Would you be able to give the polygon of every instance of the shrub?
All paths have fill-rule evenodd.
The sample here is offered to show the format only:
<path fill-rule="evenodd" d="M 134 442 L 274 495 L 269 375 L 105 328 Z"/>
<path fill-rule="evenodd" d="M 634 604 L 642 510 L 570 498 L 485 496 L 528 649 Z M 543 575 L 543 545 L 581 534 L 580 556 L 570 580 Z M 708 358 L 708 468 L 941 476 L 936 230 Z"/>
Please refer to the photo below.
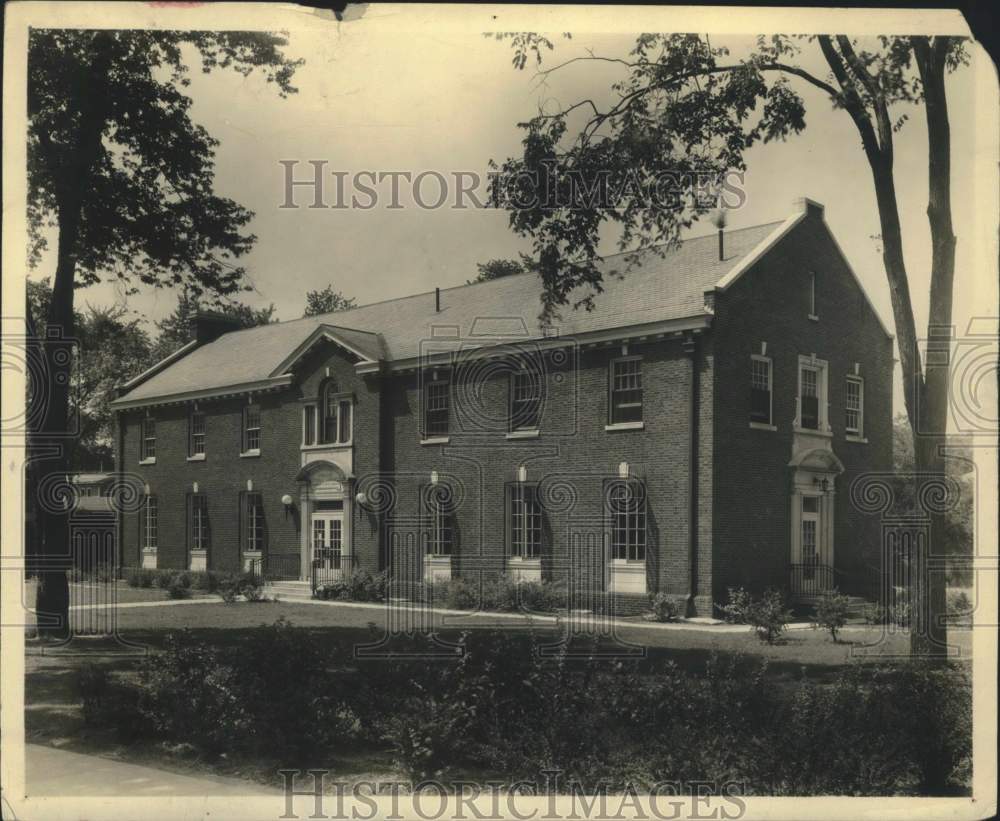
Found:
<path fill-rule="evenodd" d="M 751 595 L 743 587 L 737 588 L 728 588 L 728 603 L 719 607 L 726 622 L 733 624 L 749 624 L 748 616 L 752 601 Z"/>
<path fill-rule="evenodd" d="M 126 579 L 128 586 L 136 588 L 150 588 L 154 585 L 154 580 L 157 574 L 153 571 L 146 568 L 130 568 L 127 574 Z"/>
<path fill-rule="evenodd" d="M 815 619 L 815 626 L 829 630 L 834 643 L 838 640 L 837 632 L 847 623 L 850 603 L 849 597 L 834 590 L 823 593 L 816 608 Z"/>
<path fill-rule="evenodd" d="M 170 584 L 175 574 L 171 571 L 158 570 L 156 571 L 151 571 L 153 574 L 153 580 L 156 587 L 160 589 L 166 590 Z"/>
<path fill-rule="evenodd" d="M 172 599 L 189 599 L 191 596 L 190 583 L 185 574 L 179 573 L 170 579 L 166 589 L 169 597 Z"/>
<path fill-rule="evenodd" d="M 650 614 L 648 614 L 649 620 L 660 622 L 672 622 L 677 621 L 680 616 L 680 609 L 675 600 L 662 593 L 658 593 L 652 598 Z"/>
<path fill-rule="evenodd" d="M 238 597 L 243 596 L 247 602 L 259 602 L 268 600 L 263 591 L 263 581 L 258 575 L 248 572 L 227 574 L 217 579 L 215 592 L 220 596 L 225 603 L 234 603 Z"/>
<path fill-rule="evenodd" d="M 109 684 L 109 676 L 106 668 L 92 663 L 87 663 L 77 670 L 77 687 L 81 699 L 84 722 L 90 725 L 99 724 L 108 706 Z"/>
<path fill-rule="evenodd" d="M 956 619 L 971 616 L 973 609 L 972 602 L 964 590 L 949 590 L 947 596 L 947 611 L 949 618 Z"/>
<path fill-rule="evenodd" d="M 784 630 L 791 619 L 791 612 L 786 606 L 780 591 L 768 589 L 759 600 L 753 600 L 746 614 L 747 620 L 760 639 L 769 643 L 774 643 Z"/>
<path fill-rule="evenodd" d="M 212 593 L 217 591 L 219 580 L 219 574 L 214 571 L 191 571 L 189 574 L 191 582 L 191 588 Z"/>
<path fill-rule="evenodd" d="M 385 571 L 373 574 L 365 570 L 356 569 L 343 577 L 317 587 L 313 594 L 316 598 L 329 600 L 384 601 L 387 593 L 388 577 Z"/>

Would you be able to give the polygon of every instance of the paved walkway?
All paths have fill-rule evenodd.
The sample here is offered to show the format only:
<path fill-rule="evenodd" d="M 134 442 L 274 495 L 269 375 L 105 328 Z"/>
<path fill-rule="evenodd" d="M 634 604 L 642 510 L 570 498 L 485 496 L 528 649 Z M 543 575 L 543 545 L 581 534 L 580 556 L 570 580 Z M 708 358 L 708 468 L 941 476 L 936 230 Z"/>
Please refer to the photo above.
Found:
<path fill-rule="evenodd" d="M 93 755 L 87 755 L 35 744 L 25 744 L 26 789 L 30 796 L 156 796 L 281 795 L 281 791 L 239 779 L 216 776 L 195 776 L 183 775 L 147 766 L 128 763 Z"/>

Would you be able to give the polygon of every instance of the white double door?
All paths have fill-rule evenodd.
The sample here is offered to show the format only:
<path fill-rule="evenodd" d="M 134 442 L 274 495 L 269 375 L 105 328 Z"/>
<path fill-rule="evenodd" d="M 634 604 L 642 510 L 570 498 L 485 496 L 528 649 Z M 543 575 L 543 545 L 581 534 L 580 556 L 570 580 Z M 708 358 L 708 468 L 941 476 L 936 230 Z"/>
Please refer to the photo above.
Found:
<path fill-rule="evenodd" d="M 328 571 L 345 569 L 347 563 L 344 542 L 344 516 L 343 511 L 315 511 L 312 515 L 311 544 L 311 557 L 315 567 L 320 570 Z"/>

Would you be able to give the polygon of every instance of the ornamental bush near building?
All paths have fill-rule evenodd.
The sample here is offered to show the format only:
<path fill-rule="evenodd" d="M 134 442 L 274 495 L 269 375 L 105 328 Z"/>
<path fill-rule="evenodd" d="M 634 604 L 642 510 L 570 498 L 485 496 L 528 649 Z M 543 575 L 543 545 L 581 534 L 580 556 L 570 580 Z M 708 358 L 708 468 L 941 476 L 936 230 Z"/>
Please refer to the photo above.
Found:
<path fill-rule="evenodd" d="M 841 594 L 836 590 L 824 592 L 821 597 L 816 607 L 815 618 L 815 626 L 829 631 L 834 642 L 838 641 L 837 633 L 847 622 L 849 615 L 850 600 L 848 596 Z"/>

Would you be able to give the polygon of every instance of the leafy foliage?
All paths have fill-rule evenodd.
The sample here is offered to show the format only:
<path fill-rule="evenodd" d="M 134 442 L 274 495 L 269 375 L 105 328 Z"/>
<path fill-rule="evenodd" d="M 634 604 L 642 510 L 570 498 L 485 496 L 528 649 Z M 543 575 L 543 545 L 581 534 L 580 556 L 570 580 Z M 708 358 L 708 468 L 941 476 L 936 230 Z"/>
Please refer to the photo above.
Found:
<path fill-rule="evenodd" d="M 88 285 L 110 275 L 131 293 L 138 285 L 189 285 L 194 293 L 232 294 L 244 286 L 244 270 L 233 262 L 248 251 L 256 238 L 244 231 L 253 214 L 235 202 L 212 193 L 215 151 L 219 142 L 189 118 L 191 99 L 183 92 L 190 83 L 186 58 L 193 50 L 204 72 L 229 68 L 245 76 L 257 71 L 284 96 L 295 91 L 290 79 L 300 62 L 283 56 L 284 37 L 265 32 L 139 30 L 32 29 L 29 36 L 28 109 L 28 217 L 31 262 L 37 264 L 45 247 L 45 228 L 59 224 L 61 261 L 74 263 L 69 273 L 78 285 Z"/>
<path fill-rule="evenodd" d="M 658 593 L 652 598 L 649 616 L 652 621 L 661 622 L 673 622 L 678 620 L 681 613 L 680 608 L 675 600 L 663 593 Z"/>
<path fill-rule="evenodd" d="M 279 620 L 274 626 L 253 630 L 239 643 L 220 646 L 199 641 L 184 633 L 170 637 L 164 650 L 144 660 L 135 679 L 119 681 L 90 670 L 80 676 L 87 720 L 174 743 L 189 742 L 203 755 L 251 756 L 288 767 L 312 762 L 340 746 L 390 750 L 400 770 L 414 780 L 468 771 L 498 773 L 506 780 L 533 779 L 550 767 L 562 770 L 563 782 L 606 783 L 610 789 L 674 781 L 683 793 L 707 779 L 743 783 L 752 794 L 945 794 L 968 782 L 971 753 L 971 683 L 963 667 L 913 662 L 887 666 L 853 664 L 831 675 L 777 684 L 764 662 L 713 654 L 701 670 L 684 670 L 671 660 L 603 659 L 592 644 L 552 646 L 529 633 L 478 630 L 456 637 L 462 653 L 432 656 L 433 644 L 426 636 L 393 637 L 381 657 L 355 657 L 352 640 L 316 641 L 316 635 Z"/>
<path fill-rule="evenodd" d="M 748 615 L 752 602 L 751 594 L 742 587 L 736 588 L 729 587 L 728 592 L 728 601 L 726 605 L 718 606 L 723 615 L 725 622 L 733 624 L 749 624 Z"/>
<path fill-rule="evenodd" d="M 840 594 L 837 590 L 823 592 L 816 607 L 815 623 L 818 627 L 829 630 L 834 643 L 838 640 L 837 632 L 848 622 L 850 601 L 848 596 Z"/>
<path fill-rule="evenodd" d="M 786 606 L 781 591 L 770 589 L 765 591 L 761 598 L 753 600 L 746 613 L 746 619 L 761 640 L 773 644 L 785 630 L 791 619 L 791 612 Z"/>
<path fill-rule="evenodd" d="M 356 306 L 356 299 L 346 297 L 338 291 L 334 290 L 331 284 L 320 290 L 308 291 L 306 295 L 307 304 L 303 316 L 312 316 L 339 311 L 347 310 Z"/>
<path fill-rule="evenodd" d="M 523 273 L 530 269 L 523 261 L 503 259 L 494 259 L 477 265 L 478 274 L 474 280 L 467 280 L 467 284 L 472 284 L 480 282 L 485 282 Z"/>

